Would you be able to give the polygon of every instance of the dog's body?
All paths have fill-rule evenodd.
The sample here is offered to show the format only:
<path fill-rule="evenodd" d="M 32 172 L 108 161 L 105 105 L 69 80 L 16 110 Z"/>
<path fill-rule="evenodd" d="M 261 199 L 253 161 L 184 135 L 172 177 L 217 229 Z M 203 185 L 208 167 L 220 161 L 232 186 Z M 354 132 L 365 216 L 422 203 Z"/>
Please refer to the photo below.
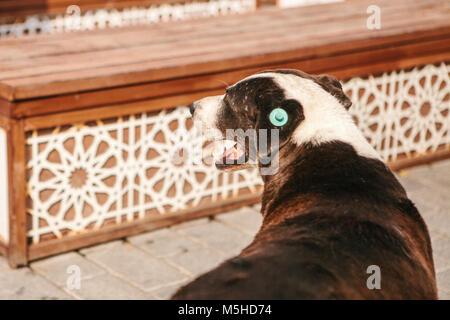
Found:
<path fill-rule="evenodd" d="M 341 90 L 340 84 L 330 77 L 315 77 L 296 71 L 280 70 L 247 78 L 231 88 L 220 99 L 223 103 L 215 107 L 214 116 L 199 116 L 201 121 L 212 127 L 205 119 L 213 119 L 213 123 L 221 131 L 230 128 L 269 128 L 267 113 L 275 107 L 281 106 L 288 111 L 290 123 L 280 128 L 279 169 L 275 174 L 263 176 L 264 186 L 262 205 L 263 224 L 252 243 L 238 256 L 225 262 L 179 290 L 173 298 L 178 299 L 430 299 L 437 298 L 435 276 L 430 239 L 424 221 L 398 181 L 360 134 L 344 113 L 351 103 Z M 368 266 L 379 266 L 381 275 L 381 288 L 369 288 L 367 279 L 372 275 L 367 273 Z M 247 111 L 244 119 L 237 116 L 244 105 Z M 211 100 L 207 100 L 207 108 L 213 108 Z M 345 128 L 332 128 L 340 124 Z M 200 104 L 198 112 L 204 112 Z"/>

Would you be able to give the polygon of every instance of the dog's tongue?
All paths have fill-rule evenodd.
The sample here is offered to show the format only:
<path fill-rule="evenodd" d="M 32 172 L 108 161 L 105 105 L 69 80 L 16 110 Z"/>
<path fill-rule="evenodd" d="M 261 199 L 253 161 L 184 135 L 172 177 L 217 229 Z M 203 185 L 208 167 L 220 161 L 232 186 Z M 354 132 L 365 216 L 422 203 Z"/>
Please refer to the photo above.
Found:
<path fill-rule="evenodd" d="M 232 140 L 223 140 L 214 142 L 214 146 L 212 149 L 212 154 L 216 167 L 220 169 L 225 170 L 236 168 L 236 165 L 242 166 L 245 162 L 245 149 L 238 143 Z"/>
<path fill-rule="evenodd" d="M 244 152 L 241 147 L 240 149 L 238 146 L 238 144 L 234 144 L 234 146 L 225 150 L 222 155 L 223 160 L 229 160 L 236 161 L 241 158 L 244 154 Z"/>

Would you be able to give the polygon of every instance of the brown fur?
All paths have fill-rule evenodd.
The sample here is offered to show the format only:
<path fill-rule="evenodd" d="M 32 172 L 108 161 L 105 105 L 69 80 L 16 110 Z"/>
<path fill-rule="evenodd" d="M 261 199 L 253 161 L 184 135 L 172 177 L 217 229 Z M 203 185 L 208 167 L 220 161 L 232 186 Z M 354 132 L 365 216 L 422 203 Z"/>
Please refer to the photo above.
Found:
<path fill-rule="evenodd" d="M 243 86 L 252 87 L 246 94 L 253 94 L 257 103 L 244 114 L 239 114 L 238 105 L 243 103 L 240 97 L 242 87 L 237 87 L 227 94 L 226 108 L 220 120 L 222 128 L 251 127 L 268 127 L 265 115 L 273 106 L 283 105 L 295 123 L 282 128 L 280 135 L 281 141 L 279 171 L 274 175 L 263 176 L 264 186 L 262 205 L 263 224 L 253 241 L 240 255 L 225 262 L 181 289 L 174 295 L 173 299 L 437 299 L 437 293 L 431 245 L 427 227 L 413 203 L 408 199 L 404 189 L 382 161 L 359 156 L 351 145 L 338 141 L 333 141 L 316 146 L 308 144 L 299 146 L 291 142 L 290 135 L 300 121 L 304 121 L 301 102 L 285 101 L 282 90 L 268 79 L 253 79 Z M 317 80 L 347 108 L 348 99 L 331 77 L 315 77 L 296 71 L 281 70 L 280 73 L 292 73 Z M 381 270 L 381 289 L 369 290 L 365 284 L 369 275 L 365 272 L 369 265 L 378 265 Z"/>

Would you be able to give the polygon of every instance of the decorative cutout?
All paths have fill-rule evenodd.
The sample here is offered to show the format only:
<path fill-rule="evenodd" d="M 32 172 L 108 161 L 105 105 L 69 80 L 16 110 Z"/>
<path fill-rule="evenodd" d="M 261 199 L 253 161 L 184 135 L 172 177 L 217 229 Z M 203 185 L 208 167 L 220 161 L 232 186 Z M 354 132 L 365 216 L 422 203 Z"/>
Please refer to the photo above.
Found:
<path fill-rule="evenodd" d="M 198 156 L 194 150 L 201 150 L 204 141 L 193 130 L 188 108 L 180 107 L 173 110 L 150 114 L 143 114 L 105 121 L 31 132 L 27 142 L 29 176 L 28 180 L 29 198 L 28 212 L 30 216 L 28 236 L 36 243 L 51 237 L 58 237 L 101 227 L 109 223 L 118 223 L 130 221 L 152 215 L 158 216 L 231 196 L 258 192 L 261 181 L 256 170 L 225 173 L 205 164 L 193 164 L 192 159 Z M 402 154 L 419 153 L 450 145 L 449 65 L 431 66 L 406 71 L 392 72 L 375 77 L 351 79 L 344 84 L 344 88 L 354 102 L 350 109 L 363 133 L 386 160 L 392 160 Z"/>
<path fill-rule="evenodd" d="M 377 77 L 370 76 L 366 79 L 354 78 L 344 83 L 344 89 L 348 94 L 353 103 L 350 111 L 355 118 L 356 123 L 368 140 L 386 161 L 393 161 L 400 155 L 409 155 L 413 153 L 421 154 L 436 150 L 439 146 L 450 146 L 450 79 L 449 75 L 450 65 L 442 64 L 438 66 L 430 65 L 420 68 L 415 68 L 410 71 L 402 71 L 386 73 Z"/>
<path fill-rule="evenodd" d="M 213 166 L 202 163 L 195 164 L 193 151 L 200 150 L 203 142 L 193 129 L 188 108 L 180 107 L 170 111 L 162 111 L 154 115 L 142 114 L 105 122 L 98 121 L 90 125 L 77 125 L 64 129 L 58 128 L 51 132 L 33 132 L 27 141 L 29 154 L 29 186 L 31 225 L 29 236 L 36 242 L 40 242 L 42 234 L 60 237 L 70 232 L 101 227 L 109 220 L 116 223 L 129 221 L 149 215 L 160 215 L 203 204 L 247 192 L 257 193 L 257 187 L 261 182 L 256 170 L 228 173 L 220 172 Z"/>
<path fill-rule="evenodd" d="M 179 4 L 171 4 L 153 5 L 149 7 L 139 7 L 127 8 L 122 10 L 112 9 L 102 9 L 90 10 L 80 15 L 59 15 L 55 17 L 34 15 L 27 17 L 24 22 L 11 24 L 0 25 L 0 38 L 7 37 L 17 37 L 29 34 L 44 33 L 55 33 L 68 32 L 76 30 L 87 30 L 102 29 L 108 27 L 121 27 L 133 25 L 142 25 L 163 22 L 215 16 L 248 12 L 255 9 L 255 0 L 212 0 L 207 2 L 194 2 Z"/>

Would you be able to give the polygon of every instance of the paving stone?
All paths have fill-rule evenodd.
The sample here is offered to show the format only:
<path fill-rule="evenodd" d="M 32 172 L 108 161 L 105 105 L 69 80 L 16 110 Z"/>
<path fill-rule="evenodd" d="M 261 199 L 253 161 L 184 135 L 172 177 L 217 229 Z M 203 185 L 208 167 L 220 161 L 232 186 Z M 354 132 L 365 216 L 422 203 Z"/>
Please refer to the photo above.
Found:
<path fill-rule="evenodd" d="M 406 177 L 399 176 L 399 179 L 407 192 L 408 196 L 416 205 L 422 215 L 428 215 L 431 213 L 439 212 L 443 208 L 447 208 L 450 214 L 450 198 L 447 196 L 449 187 L 442 188 L 442 183 L 439 183 L 433 176 L 442 174 L 441 172 L 437 173 L 432 171 L 429 166 L 424 166 L 411 169 L 411 173 Z"/>
<path fill-rule="evenodd" d="M 444 192 L 450 188 L 450 176 L 446 175 L 444 171 L 434 171 L 432 176 L 431 176 L 429 181 L 434 185 L 438 186 L 437 191 L 440 192 Z"/>
<path fill-rule="evenodd" d="M 431 168 L 435 171 L 438 171 L 443 175 L 447 177 L 450 177 L 450 159 L 445 159 L 447 160 L 438 161 L 431 164 Z"/>
<path fill-rule="evenodd" d="M 51 300 L 74 299 L 62 290 L 42 277 L 34 273 L 29 268 L 21 268 L 23 269 L 9 270 L 4 270 L 0 272 L 0 300 Z"/>
<path fill-rule="evenodd" d="M 446 189 L 450 187 L 450 161 L 446 160 L 448 161 L 437 162 L 433 164 L 431 164 L 431 171 L 429 176 L 428 177 L 428 182 L 432 183 L 435 185 L 441 186 L 440 190 Z"/>
<path fill-rule="evenodd" d="M 442 213 L 446 213 L 450 215 L 450 186 L 449 188 L 441 189 L 437 190 L 440 191 L 439 195 L 437 199 L 438 211 Z"/>
<path fill-rule="evenodd" d="M 261 203 L 259 203 L 252 206 L 252 208 L 256 210 L 258 212 L 262 211 L 261 210 Z"/>
<path fill-rule="evenodd" d="M 151 293 L 159 299 L 167 300 L 171 298 L 174 293 L 181 287 L 188 283 L 190 280 L 186 281 L 184 281 L 180 283 L 168 286 L 163 287 L 159 289 L 152 291 Z"/>
<path fill-rule="evenodd" d="M 441 233 L 436 230 L 432 229 L 434 230 L 429 229 L 430 238 L 433 245 L 435 241 L 442 238 L 447 237 L 445 234 Z"/>
<path fill-rule="evenodd" d="M 211 270 L 225 260 L 225 257 L 219 253 L 209 248 L 202 247 L 201 245 L 192 241 L 185 244 L 187 245 L 185 247 L 186 250 L 174 256 L 169 257 L 168 260 L 174 263 L 184 269 L 188 271 L 190 274 L 195 276 L 206 272 Z"/>
<path fill-rule="evenodd" d="M 184 236 L 182 234 L 178 233 L 171 229 L 165 228 L 140 235 L 128 238 L 128 241 L 134 245 L 147 250 L 157 256 L 162 257 L 168 257 L 176 255 L 186 251 L 189 246 L 193 241 L 188 239 Z"/>
<path fill-rule="evenodd" d="M 221 221 L 246 233 L 252 236 L 256 234 L 260 227 L 262 223 L 262 215 L 254 209 L 249 207 L 246 207 L 241 209 L 219 215 L 216 218 L 216 220 Z"/>
<path fill-rule="evenodd" d="M 211 218 L 207 217 L 203 217 L 205 218 L 195 219 L 190 221 L 184 222 L 180 224 L 177 224 L 171 227 L 170 229 L 176 230 L 182 228 L 199 225 L 205 224 L 210 222 Z"/>
<path fill-rule="evenodd" d="M 93 246 L 80 250 L 81 255 L 85 255 L 98 252 L 102 252 L 106 251 L 113 250 L 116 248 L 121 247 L 125 241 L 119 240 L 116 241 L 113 241 Z"/>
<path fill-rule="evenodd" d="M 410 192 L 407 188 L 406 190 L 409 198 L 416 206 L 418 210 L 421 214 L 424 217 L 433 215 L 439 212 L 439 202 L 438 195 L 434 194 L 429 190 L 415 191 Z"/>
<path fill-rule="evenodd" d="M 155 232 L 150 232 L 146 234 L 134 237 L 128 239 L 133 245 L 151 253 L 159 257 L 165 258 L 176 265 L 185 270 L 191 275 L 195 275 L 210 270 L 224 260 L 224 257 L 217 252 L 188 238 L 180 233 L 170 229 L 162 229 Z"/>
<path fill-rule="evenodd" d="M 447 188 L 450 187 L 450 174 L 447 168 L 447 164 L 440 164 L 436 163 L 436 164 L 427 165 L 410 168 L 409 173 L 409 177 L 410 177 L 426 185 L 434 187 L 443 187 Z"/>
<path fill-rule="evenodd" d="M 396 174 L 396 176 L 402 185 L 408 193 L 411 192 L 418 192 L 422 191 L 428 187 L 424 184 L 418 181 L 417 181 L 409 176 L 409 173 L 408 173 L 404 176 L 400 174 Z"/>
<path fill-rule="evenodd" d="M 437 214 L 427 217 L 429 216 L 423 216 L 428 228 L 432 229 L 444 234 L 449 235 L 450 235 L 450 214 L 442 213 L 437 213 Z"/>
<path fill-rule="evenodd" d="M 144 290 L 151 290 L 161 286 L 167 285 L 181 281 L 187 277 L 178 270 L 158 258 L 154 257 L 135 247 L 130 244 L 116 241 L 105 246 L 98 246 L 98 248 L 89 248 L 80 252 L 88 258 L 110 271 L 132 282 Z"/>
<path fill-rule="evenodd" d="M 208 245 L 223 253 L 227 256 L 239 254 L 241 250 L 247 246 L 251 241 L 253 237 L 216 221 L 211 221 L 208 223 L 185 227 L 177 229 L 178 231 L 188 235 L 199 241 Z"/>
<path fill-rule="evenodd" d="M 447 269 L 447 270 L 440 272 L 439 272 L 436 274 L 437 286 L 443 290 L 448 291 L 450 290 L 450 269 Z"/>
<path fill-rule="evenodd" d="M 0 270 L 7 270 L 9 269 L 9 265 L 7 260 L 6 257 L 0 255 Z"/>
<path fill-rule="evenodd" d="M 427 164 L 423 165 L 411 167 L 405 170 L 408 172 L 408 177 L 412 177 L 410 176 L 417 177 L 425 177 L 429 174 L 430 174 L 432 168 L 430 164 Z"/>
<path fill-rule="evenodd" d="M 81 299 L 94 300 L 96 299 L 101 300 L 112 300 L 116 299 L 121 300 L 144 300 L 155 299 L 155 295 L 143 291 L 120 279 L 109 274 L 102 274 L 92 278 L 86 279 L 81 281 L 79 289 L 68 290 L 71 293 Z"/>
<path fill-rule="evenodd" d="M 439 238 L 436 240 L 432 240 L 433 256 L 435 264 L 435 268 L 437 272 L 443 270 L 447 268 L 450 268 L 450 238 Z"/>
<path fill-rule="evenodd" d="M 448 291 L 441 289 L 438 288 L 438 296 L 440 300 L 450 300 L 450 291 Z"/>
<path fill-rule="evenodd" d="M 34 271 L 42 275 L 47 279 L 60 286 L 66 286 L 67 280 L 71 275 L 68 271 L 68 267 L 74 265 L 80 268 L 80 272 L 81 280 L 88 279 L 105 273 L 105 270 L 99 267 L 90 261 L 89 261 L 76 252 L 72 252 L 60 255 L 32 263 L 30 266 Z"/>

